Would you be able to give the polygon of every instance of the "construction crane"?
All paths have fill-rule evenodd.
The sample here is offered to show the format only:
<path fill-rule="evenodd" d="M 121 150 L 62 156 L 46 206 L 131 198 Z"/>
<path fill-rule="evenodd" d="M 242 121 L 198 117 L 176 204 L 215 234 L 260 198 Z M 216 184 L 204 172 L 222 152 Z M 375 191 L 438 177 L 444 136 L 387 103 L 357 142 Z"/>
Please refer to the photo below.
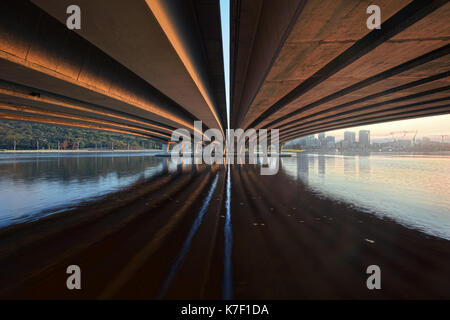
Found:
<path fill-rule="evenodd" d="M 433 136 L 436 137 L 441 137 L 441 143 L 444 143 L 445 138 L 449 137 L 450 135 L 442 134 L 440 135 L 429 135 L 433 137 Z"/>
<path fill-rule="evenodd" d="M 394 142 L 396 141 L 394 135 L 399 134 L 403 134 L 404 138 L 406 135 L 406 134 L 410 134 L 408 133 L 414 134 L 412 141 L 413 144 L 415 144 L 415 140 L 418 132 L 418 130 L 414 130 L 416 131 L 402 131 L 390 132 L 390 136 L 391 135 Z"/>

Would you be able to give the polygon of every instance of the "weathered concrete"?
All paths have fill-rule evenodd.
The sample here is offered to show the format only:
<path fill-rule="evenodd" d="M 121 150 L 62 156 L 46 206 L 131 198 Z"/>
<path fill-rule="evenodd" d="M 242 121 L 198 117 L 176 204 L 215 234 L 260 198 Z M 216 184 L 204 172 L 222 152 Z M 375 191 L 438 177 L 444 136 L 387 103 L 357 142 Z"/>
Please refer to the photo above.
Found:
<path fill-rule="evenodd" d="M 92 32 L 88 40 L 67 29 L 65 25 L 29 1 L 2 1 L 0 7 L 0 101 L 10 105 L 32 107 L 44 110 L 68 113 L 100 126 L 108 121 L 113 121 L 135 131 L 150 130 L 160 138 L 169 139 L 174 128 L 185 128 L 192 134 L 194 120 L 202 120 L 206 127 L 222 127 L 221 117 L 213 114 L 217 108 L 224 108 L 225 102 L 222 89 L 217 91 L 219 79 L 223 80 L 223 67 L 221 55 L 217 55 L 217 48 L 221 48 L 220 20 L 201 19 L 202 24 L 210 23 L 211 27 L 205 32 L 195 28 L 197 44 L 183 43 L 182 45 L 195 45 L 197 57 L 207 51 L 208 62 L 197 63 L 192 70 L 201 75 L 202 84 L 207 90 L 211 103 L 209 107 L 196 85 L 150 10 L 144 3 L 144 10 L 139 6 L 143 4 L 137 1 L 108 3 L 108 7 L 92 1 L 84 3 L 82 14 L 83 27 Z M 198 10 L 203 10 L 203 15 L 213 12 L 213 18 L 218 16 L 218 5 L 210 2 L 193 3 Z M 198 13 L 194 10 L 186 13 L 195 27 L 199 22 Z M 102 51 L 88 41 L 100 39 L 105 42 L 104 46 L 109 52 Z M 64 2 L 41 1 L 41 5 L 55 5 L 56 11 Z M 151 42 L 148 35 L 155 37 L 159 41 Z M 107 26 L 111 19 L 118 23 Z M 65 7 L 60 13 L 66 18 Z M 134 46 L 143 45 L 140 50 Z M 218 70 L 222 70 L 220 79 Z"/>
<path fill-rule="evenodd" d="M 77 2 L 82 10 L 82 28 L 76 32 L 176 102 L 196 117 L 203 120 L 208 127 L 221 128 L 221 115 L 225 110 L 223 89 L 216 93 L 213 89 L 214 81 L 221 80 L 221 88 L 223 88 L 223 70 L 219 8 L 215 2 L 209 1 L 163 1 L 151 1 L 147 2 L 139 0 L 103 2 L 99 1 L 82 0 Z M 73 2 L 69 0 L 34 0 L 33 2 L 64 24 L 67 18 L 66 9 Z M 197 24 L 203 21 L 207 20 L 207 27 L 199 32 Z M 214 55 L 214 60 L 208 59 L 207 54 Z M 175 43 L 173 38 L 180 39 L 180 43 Z M 207 35 L 208 39 L 203 39 L 201 35 Z"/>
<path fill-rule="evenodd" d="M 3 115 L 10 114 L 20 116 L 29 116 L 34 117 L 37 119 L 44 118 L 51 123 L 51 120 L 57 121 L 62 119 L 68 121 L 72 121 L 79 123 L 93 124 L 106 129 L 110 128 L 114 128 L 129 132 L 139 133 L 141 135 L 145 135 L 162 140 L 169 140 L 171 136 L 167 133 L 162 133 L 155 131 L 113 122 L 101 120 L 94 120 L 84 117 L 76 116 L 70 113 L 54 112 L 23 106 L 17 106 L 0 103 L 0 111 Z"/>
<path fill-rule="evenodd" d="M 366 28 L 366 9 L 370 1 L 331 1 L 296 1 L 303 7 L 286 39 L 280 44 L 281 48 L 272 62 L 268 73 L 264 73 L 267 66 L 261 63 L 259 70 L 265 81 L 259 84 L 248 74 L 241 75 L 241 82 L 252 82 L 258 89 L 254 99 L 243 104 L 242 93 L 236 84 L 232 93 L 233 109 L 236 113 L 236 126 L 260 128 L 279 128 L 281 139 L 293 138 L 355 123 L 369 123 L 392 120 L 401 117 L 411 117 L 450 112 L 445 102 L 438 100 L 448 97 L 449 74 L 450 30 L 448 19 L 450 12 L 450 4 L 445 1 L 431 1 L 427 3 L 416 1 L 378 1 L 382 14 L 382 29 L 371 31 Z M 236 22 L 234 32 L 243 34 L 246 39 L 256 39 L 259 29 L 252 26 L 267 23 L 260 17 L 245 11 L 246 1 L 234 1 Z M 233 51 L 241 55 L 238 60 L 232 60 L 232 70 L 239 74 L 241 66 L 239 60 L 255 59 L 255 43 L 245 44 L 241 50 L 239 41 L 235 41 Z M 242 24 L 245 20 L 256 21 L 251 25 Z M 432 90 L 445 88 L 437 93 Z"/>
<path fill-rule="evenodd" d="M 193 120 L 203 120 L 203 128 L 226 128 L 223 64 L 219 3 L 213 0 L 121 1 L 107 2 L 82 0 L 77 3 L 82 9 L 82 29 L 74 32 L 65 28 L 66 8 L 71 2 L 67 0 L 49 0 L 17 1 L 7 0 L 0 3 L 0 101 L 3 105 L 0 117 L 32 118 L 102 127 L 168 140 L 175 128 L 184 128 L 194 134 Z M 346 126 L 438 114 L 448 113 L 450 34 L 450 2 L 443 0 L 420 1 L 416 0 L 378 0 L 382 15 L 382 29 L 370 31 L 366 26 L 368 0 L 281 0 L 232 0 L 231 9 L 231 128 L 279 128 L 281 141 L 304 135 Z"/>

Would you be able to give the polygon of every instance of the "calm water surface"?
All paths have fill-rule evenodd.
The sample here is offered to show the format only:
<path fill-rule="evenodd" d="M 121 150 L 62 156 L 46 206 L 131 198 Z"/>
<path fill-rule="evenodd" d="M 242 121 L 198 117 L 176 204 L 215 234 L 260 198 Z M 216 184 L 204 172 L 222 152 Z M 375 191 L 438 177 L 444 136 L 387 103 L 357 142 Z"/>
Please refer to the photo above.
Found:
<path fill-rule="evenodd" d="M 0 227 L 19 222 L 33 220 L 48 214 L 58 212 L 86 200 L 92 200 L 104 195 L 118 190 L 135 182 L 140 179 L 147 178 L 159 173 L 167 168 L 166 161 L 160 158 L 154 158 L 151 154 L 135 153 L 100 153 L 96 154 L 0 154 Z"/>
<path fill-rule="evenodd" d="M 436 235 L 450 240 L 450 156 L 404 155 L 387 155 L 353 156 L 317 154 L 298 154 L 297 158 L 281 158 L 283 172 L 295 180 L 301 181 L 307 185 L 309 189 L 319 194 L 349 203 L 359 208 L 382 217 L 389 217 L 408 227 L 420 230 L 429 234 Z"/>
<path fill-rule="evenodd" d="M 293 158 L 281 158 L 280 171 L 292 179 L 307 185 L 310 190 L 320 195 L 349 203 L 371 214 L 389 217 L 408 227 L 418 229 L 429 234 L 436 235 L 450 240 L 450 156 L 387 155 L 353 156 L 302 153 Z M 46 215 L 64 210 L 82 201 L 91 200 L 120 189 L 144 178 L 149 178 L 162 172 L 176 170 L 177 165 L 168 158 L 158 158 L 142 153 L 110 153 L 102 154 L 0 154 L 0 227 L 20 222 L 33 220 Z"/>

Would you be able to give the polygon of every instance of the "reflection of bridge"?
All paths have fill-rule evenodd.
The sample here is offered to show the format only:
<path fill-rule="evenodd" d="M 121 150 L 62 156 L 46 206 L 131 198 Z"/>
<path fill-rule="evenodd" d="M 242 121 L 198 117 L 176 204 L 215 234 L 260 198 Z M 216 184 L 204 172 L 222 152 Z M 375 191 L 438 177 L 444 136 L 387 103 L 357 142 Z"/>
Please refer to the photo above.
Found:
<path fill-rule="evenodd" d="M 74 32 L 65 28 L 66 8 L 73 2 L 66 0 L 7 0 L 0 3 L 0 118 L 43 122 L 106 130 L 168 140 L 173 129 L 183 127 L 193 133 L 193 120 L 202 119 L 205 128 L 227 128 L 219 3 L 215 0 L 177 1 L 173 0 L 77 1 L 82 13 L 82 29 Z M 383 24 L 380 30 L 368 30 L 366 26 L 368 0 L 355 1 L 339 0 L 308 1 L 231 0 L 231 128 L 280 128 L 281 141 L 322 131 L 358 125 L 448 113 L 450 30 L 450 2 L 442 0 L 420 1 L 416 0 L 378 1 Z"/>

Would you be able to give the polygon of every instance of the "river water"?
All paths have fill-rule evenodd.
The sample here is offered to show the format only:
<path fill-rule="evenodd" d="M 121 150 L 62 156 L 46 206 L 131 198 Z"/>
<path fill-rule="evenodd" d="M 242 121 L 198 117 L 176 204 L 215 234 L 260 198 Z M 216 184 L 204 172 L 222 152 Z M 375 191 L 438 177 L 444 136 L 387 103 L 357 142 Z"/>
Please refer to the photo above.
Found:
<path fill-rule="evenodd" d="M 381 217 L 389 217 L 406 226 L 423 231 L 429 234 L 439 236 L 450 240 L 450 156 L 414 155 L 391 155 L 387 154 L 355 155 L 302 154 L 294 158 L 281 158 L 283 172 L 293 179 L 300 181 L 307 185 L 310 190 L 322 196 L 331 197 L 339 201 L 343 201 L 364 211 L 375 214 Z"/>
<path fill-rule="evenodd" d="M 329 197 L 345 202 L 370 214 L 391 218 L 408 227 L 450 240 L 450 156 L 410 155 L 347 155 L 300 153 L 291 158 L 281 158 L 280 173 L 300 183 L 306 184 L 309 189 L 320 196 Z M 146 179 L 163 172 L 176 170 L 177 165 L 171 159 L 153 157 L 151 153 L 125 153 L 74 154 L 0 154 L 0 227 L 26 221 L 34 220 L 46 215 L 66 210 L 83 201 L 89 201 L 118 190 L 142 179 Z"/>

